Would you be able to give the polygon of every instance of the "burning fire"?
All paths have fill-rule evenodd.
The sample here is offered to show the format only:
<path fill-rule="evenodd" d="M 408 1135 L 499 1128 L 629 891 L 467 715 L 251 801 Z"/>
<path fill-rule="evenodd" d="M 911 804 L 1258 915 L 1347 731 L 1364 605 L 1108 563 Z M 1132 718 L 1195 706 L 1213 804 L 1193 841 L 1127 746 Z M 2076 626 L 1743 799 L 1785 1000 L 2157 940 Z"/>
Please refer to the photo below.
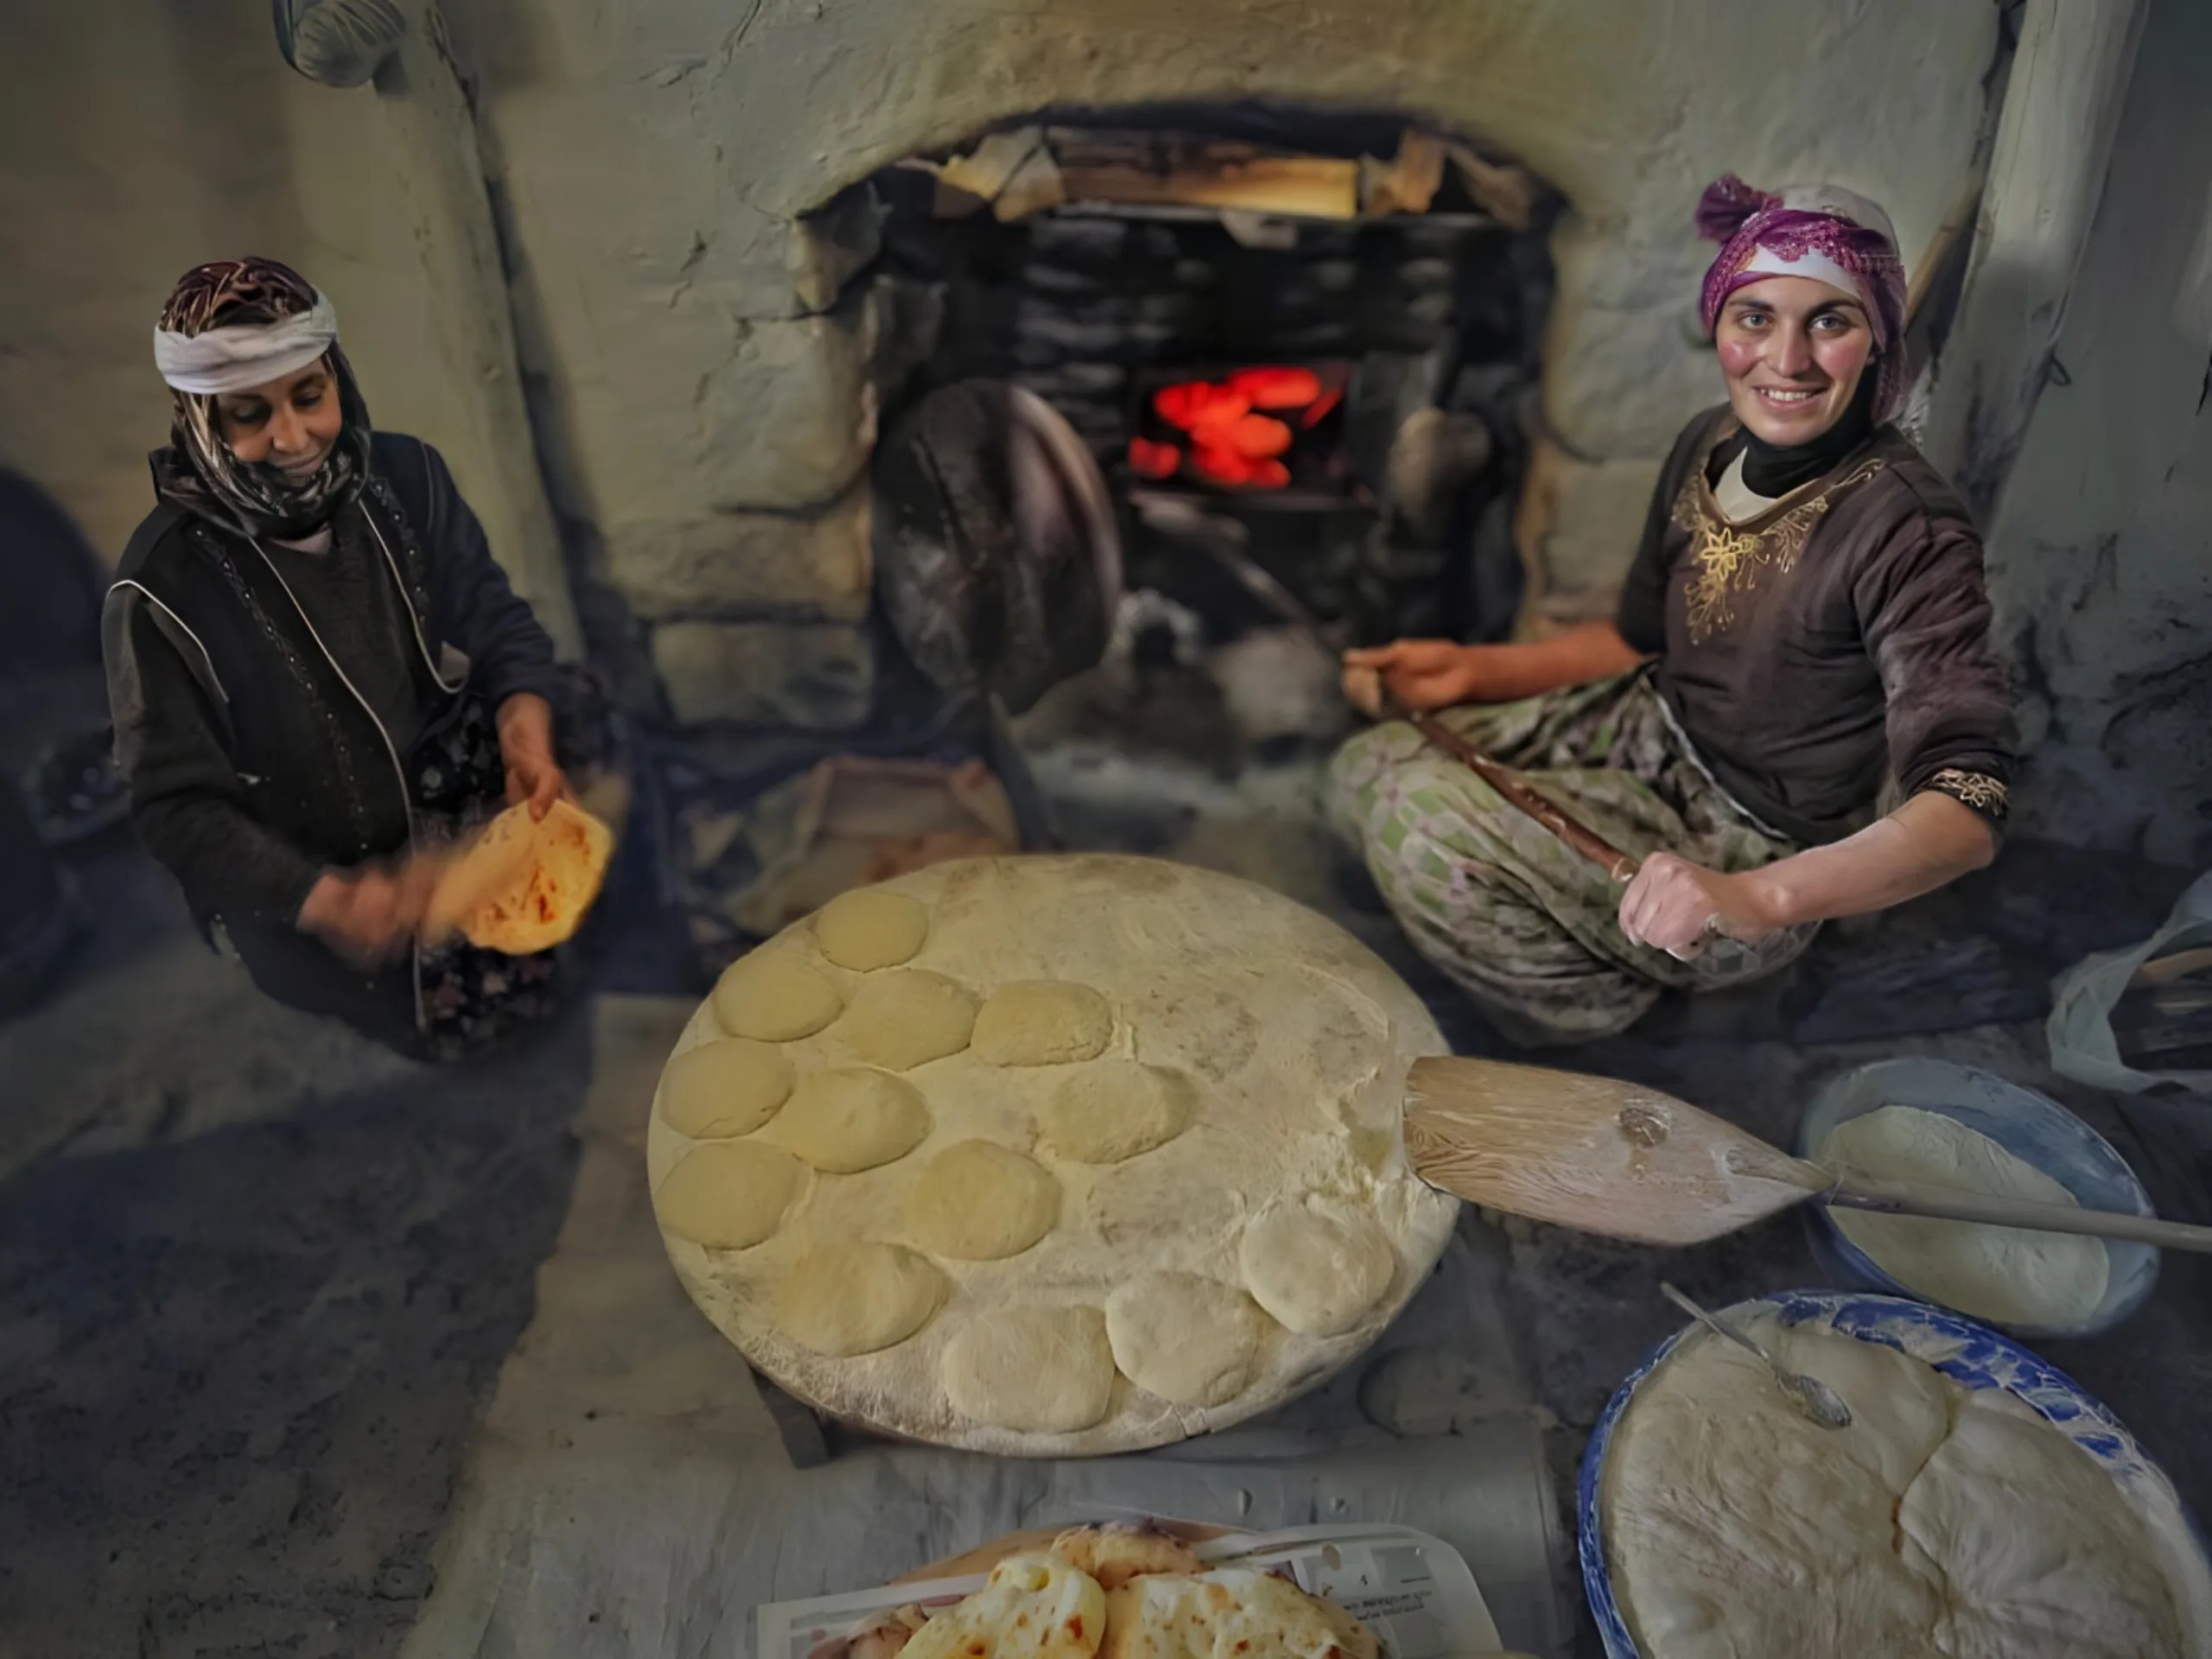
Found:
<path fill-rule="evenodd" d="M 1264 366 L 1238 371 L 1222 380 L 1190 380 L 1165 386 L 1153 396 L 1153 412 L 1183 436 L 1181 443 L 1134 436 L 1129 446 L 1130 469 L 1140 477 L 1157 480 L 1173 477 L 1186 462 L 1198 476 L 1217 486 L 1240 489 L 1281 488 L 1292 480 L 1285 461 L 1299 429 L 1310 429 L 1342 399 L 1341 387 L 1325 386 L 1320 376 L 1305 368 Z"/>

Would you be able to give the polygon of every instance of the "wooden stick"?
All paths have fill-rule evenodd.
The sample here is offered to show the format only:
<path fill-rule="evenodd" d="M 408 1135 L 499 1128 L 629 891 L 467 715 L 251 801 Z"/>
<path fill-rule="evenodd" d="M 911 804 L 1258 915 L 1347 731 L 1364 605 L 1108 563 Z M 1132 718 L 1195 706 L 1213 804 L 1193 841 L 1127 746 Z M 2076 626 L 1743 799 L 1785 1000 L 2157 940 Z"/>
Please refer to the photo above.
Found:
<path fill-rule="evenodd" d="M 1881 1179 L 1840 1169 L 1834 1172 L 1834 1183 L 1816 1196 L 1820 1203 L 1863 1211 L 2126 1240 L 2200 1253 L 2212 1253 L 2212 1227 L 2057 1204 L 2006 1198 L 1921 1182 Z"/>
<path fill-rule="evenodd" d="M 1409 722 L 1424 739 L 1464 763 L 1508 802 L 1552 832 L 1570 849 L 1606 871 L 1611 880 L 1624 883 L 1634 878 L 1639 861 L 1617 849 L 1533 789 L 1516 773 L 1486 757 L 1429 713 L 1403 712 L 1397 715 Z"/>

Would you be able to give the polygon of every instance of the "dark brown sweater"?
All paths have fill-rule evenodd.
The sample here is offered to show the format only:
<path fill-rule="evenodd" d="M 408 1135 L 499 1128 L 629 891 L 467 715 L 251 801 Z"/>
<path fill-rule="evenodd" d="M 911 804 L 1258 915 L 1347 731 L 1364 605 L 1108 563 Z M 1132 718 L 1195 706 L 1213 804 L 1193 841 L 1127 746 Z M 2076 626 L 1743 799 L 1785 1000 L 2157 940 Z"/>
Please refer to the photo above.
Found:
<path fill-rule="evenodd" d="M 1870 822 L 1888 782 L 1904 798 L 1929 788 L 1948 793 L 2001 826 L 2012 771 L 2012 702 L 2006 675 L 1991 651 L 1980 540 L 1958 497 L 1901 434 L 1886 427 L 1826 476 L 1783 497 L 1756 518 L 1731 526 L 1713 497 L 1710 467 L 1737 426 L 1726 408 L 1699 416 L 1680 436 L 1656 486 L 1643 540 L 1623 589 L 1617 626 L 1631 647 L 1659 657 L 1658 686 L 1717 779 L 1751 811 L 1801 843 L 1830 842 Z"/>

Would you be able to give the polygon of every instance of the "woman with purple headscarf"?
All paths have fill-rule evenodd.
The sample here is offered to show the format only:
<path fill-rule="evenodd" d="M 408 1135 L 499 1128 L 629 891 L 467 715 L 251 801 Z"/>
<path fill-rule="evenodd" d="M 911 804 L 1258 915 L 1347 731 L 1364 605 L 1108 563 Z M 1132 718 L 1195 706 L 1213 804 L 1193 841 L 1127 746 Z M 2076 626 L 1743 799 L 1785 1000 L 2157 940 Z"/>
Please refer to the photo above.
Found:
<path fill-rule="evenodd" d="M 1730 176 L 1704 193 L 1696 226 L 1721 248 L 1702 285 L 1701 314 L 1729 397 L 1686 426 L 1662 470 L 1616 615 L 1540 643 L 1471 646 L 1424 639 L 1347 654 L 1344 687 L 1364 710 L 1432 710 L 1475 747 L 1521 772 L 1642 867 L 1624 890 L 1402 722 L 1386 721 L 1347 744 L 1332 767 L 1332 804 L 1414 942 L 1512 1038 L 1530 1044 L 1593 1039 L 1626 1029 L 1669 989 L 1704 991 L 1771 974 L 1801 953 L 1821 921 L 1890 908 L 1990 861 L 2005 813 L 2012 762 L 2010 689 L 1990 650 L 1980 538 L 1958 497 L 1891 422 L 1905 390 L 1904 274 L 1891 223 L 1873 202 L 1831 185 L 1760 193 Z"/>

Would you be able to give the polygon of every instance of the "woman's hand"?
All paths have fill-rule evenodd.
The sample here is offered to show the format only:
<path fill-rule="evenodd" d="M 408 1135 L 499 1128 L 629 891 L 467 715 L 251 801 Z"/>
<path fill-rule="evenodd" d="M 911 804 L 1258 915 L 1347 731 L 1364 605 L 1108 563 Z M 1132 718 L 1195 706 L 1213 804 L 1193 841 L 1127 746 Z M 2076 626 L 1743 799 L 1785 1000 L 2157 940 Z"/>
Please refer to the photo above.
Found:
<path fill-rule="evenodd" d="M 1343 657 L 1342 684 L 1347 698 L 1370 717 L 1380 716 L 1383 691 L 1402 709 L 1417 713 L 1483 699 L 1484 654 L 1490 647 L 1462 645 L 1445 639 L 1400 640 L 1386 646 L 1348 651 Z"/>
<path fill-rule="evenodd" d="M 542 820 L 557 798 L 574 798 L 566 779 L 554 755 L 551 708 L 542 696 L 518 692 L 502 702 L 497 715 L 499 741 L 506 778 L 506 795 L 510 806 L 527 803 L 533 820 Z"/>
<path fill-rule="evenodd" d="M 1673 854 L 1656 851 L 1645 859 L 1622 899 L 1618 914 L 1622 930 L 1630 940 L 1688 960 L 1695 955 L 1709 934 L 1717 933 L 1747 943 L 1757 943 L 1789 925 L 1777 912 L 1757 874 L 1731 875 L 1708 870 Z"/>
<path fill-rule="evenodd" d="M 394 873 L 372 868 L 346 874 L 327 870 L 310 891 L 296 919 L 297 927 L 322 939 L 336 954 L 362 969 L 372 969 L 403 953 L 420 927 L 438 873 L 429 861 L 412 861 Z"/>

